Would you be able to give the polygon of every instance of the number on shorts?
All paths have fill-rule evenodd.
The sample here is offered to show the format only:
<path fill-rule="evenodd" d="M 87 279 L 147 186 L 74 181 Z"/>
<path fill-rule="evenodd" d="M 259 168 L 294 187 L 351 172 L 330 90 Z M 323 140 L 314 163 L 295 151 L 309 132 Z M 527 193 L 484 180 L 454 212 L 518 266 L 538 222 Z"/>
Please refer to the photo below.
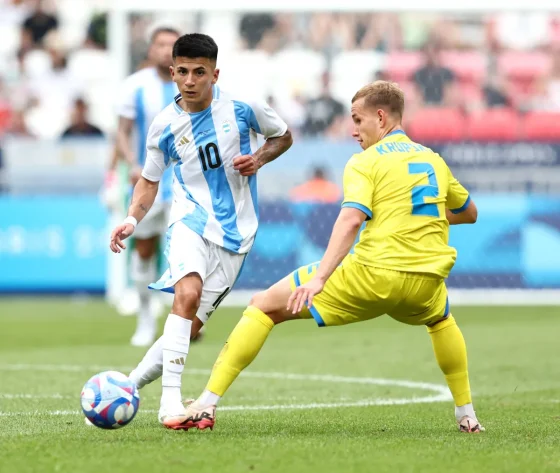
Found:
<path fill-rule="evenodd" d="M 412 188 L 412 215 L 420 215 L 438 217 L 440 216 L 437 204 L 433 203 L 425 203 L 425 197 L 437 197 L 439 193 L 439 189 L 434 169 L 432 165 L 428 163 L 409 163 L 408 166 L 409 174 L 427 174 L 429 184 L 416 186 Z"/>

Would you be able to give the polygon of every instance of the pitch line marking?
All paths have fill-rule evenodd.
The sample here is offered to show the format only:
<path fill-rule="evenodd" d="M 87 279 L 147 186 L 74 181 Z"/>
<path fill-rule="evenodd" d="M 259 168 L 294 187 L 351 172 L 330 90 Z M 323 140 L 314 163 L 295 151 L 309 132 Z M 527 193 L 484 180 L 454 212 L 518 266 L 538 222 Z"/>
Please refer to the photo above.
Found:
<path fill-rule="evenodd" d="M 380 399 L 366 399 L 355 401 L 324 403 L 281 404 L 275 405 L 222 406 L 219 411 L 230 412 L 245 410 L 261 411 L 274 410 L 318 409 L 325 408 L 359 407 L 444 402 L 453 399 L 446 386 L 432 383 L 365 377 L 353 377 L 333 375 L 302 374 L 270 372 L 253 372 L 249 371 L 241 373 L 241 377 L 263 379 L 275 379 L 333 383 L 338 384 L 362 384 L 385 386 L 392 386 L 431 391 L 436 394 L 426 396 L 406 398 Z M 82 372 L 89 371 L 93 373 L 110 369 L 126 372 L 130 371 L 131 367 L 114 367 L 110 368 L 106 366 L 54 365 L 9 364 L 0 366 L 0 371 L 53 371 Z M 0 417 L 8 417 L 24 415 L 42 415 L 57 416 L 80 415 L 82 411 L 74 410 L 55 410 L 53 411 L 16 412 L 0 412 Z M 21 394 L 0 394 L 0 399 L 71 399 L 72 397 L 55 393 L 43 395 Z M 198 375 L 209 375 L 211 370 L 195 369 L 184 369 L 185 374 Z M 155 410 L 142 410 L 142 412 L 153 414 L 159 412 Z"/>

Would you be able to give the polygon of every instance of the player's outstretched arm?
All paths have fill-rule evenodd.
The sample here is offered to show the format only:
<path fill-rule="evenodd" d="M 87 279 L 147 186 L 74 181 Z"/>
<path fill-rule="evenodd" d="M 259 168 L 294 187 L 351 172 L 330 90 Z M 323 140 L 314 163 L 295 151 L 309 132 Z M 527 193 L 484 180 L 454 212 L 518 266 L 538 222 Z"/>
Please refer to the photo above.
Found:
<path fill-rule="evenodd" d="M 111 234 L 110 249 L 116 253 L 120 253 L 122 249 L 127 249 L 123 241 L 132 235 L 137 224 L 143 219 L 154 203 L 158 190 L 159 182 L 153 182 L 141 176 L 135 187 L 131 204 L 129 208 L 128 215 L 124 222 L 116 227 Z"/>
<path fill-rule="evenodd" d="M 297 288 L 291 295 L 288 302 L 287 308 L 292 310 L 294 314 L 300 312 L 305 304 L 310 308 L 312 305 L 313 297 L 322 291 L 325 283 L 349 252 L 352 246 L 355 241 L 360 228 L 367 217 L 365 213 L 358 209 L 351 207 L 343 207 L 336 221 L 324 256 L 320 263 L 315 277 L 305 284 Z"/>
<path fill-rule="evenodd" d="M 472 224 L 476 223 L 478 215 L 477 207 L 472 199 L 469 199 L 468 205 L 463 209 L 458 209 L 461 211 L 446 209 L 446 216 L 448 221 L 450 225 L 467 224 Z"/>

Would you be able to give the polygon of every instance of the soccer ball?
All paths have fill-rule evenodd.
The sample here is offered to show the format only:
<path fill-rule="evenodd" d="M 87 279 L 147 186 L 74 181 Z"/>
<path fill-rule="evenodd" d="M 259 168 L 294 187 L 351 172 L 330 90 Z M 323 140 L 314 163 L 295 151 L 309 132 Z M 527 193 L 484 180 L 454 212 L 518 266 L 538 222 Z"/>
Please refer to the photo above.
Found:
<path fill-rule="evenodd" d="M 95 426 L 105 429 L 119 429 L 132 421 L 138 411 L 140 398 L 136 385 L 125 375 L 116 371 L 106 371 L 95 375 L 86 382 L 81 393 L 81 406 L 86 417 Z"/>

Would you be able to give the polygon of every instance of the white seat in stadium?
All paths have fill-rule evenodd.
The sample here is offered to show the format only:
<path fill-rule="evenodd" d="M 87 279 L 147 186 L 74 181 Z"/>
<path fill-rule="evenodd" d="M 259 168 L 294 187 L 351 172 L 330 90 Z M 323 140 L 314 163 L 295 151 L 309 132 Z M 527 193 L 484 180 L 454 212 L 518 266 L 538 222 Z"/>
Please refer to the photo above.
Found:
<path fill-rule="evenodd" d="M 295 91 L 310 97 L 316 96 L 322 91 L 322 76 L 327 68 L 327 62 L 325 57 L 321 54 L 311 50 L 301 49 L 292 49 L 279 52 L 271 57 L 271 92 L 274 97 L 281 97 L 292 96 Z"/>
<path fill-rule="evenodd" d="M 19 25 L 15 24 L 0 24 L 0 56 L 8 57 L 15 55 L 20 45 L 20 38 L 21 38 Z"/>
<path fill-rule="evenodd" d="M 72 76 L 89 84 L 100 81 L 106 81 L 110 79 L 111 74 L 110 57 L 107 51 L 90 49 L 84 48 L 76 51 L 71 54 L 68 60 L 68 69 Z"/>
<path fill-rule="evenodd" d="M 92 1 L 80 0 L 55 0 L 59 25 L 58 31 L 61 40 L 67 49 L 73 49 L 81 46 L 86 38 L 87 30 L 93 10 Z"/>
<path fill-rule="evenodd" d="M 26 112 L 25 119 L 26 124 L 30 131 L 37 137 L 47 139 L 57 139 L 69 124 L 70 120 L 70 111 L 64 107 L 55 107 L 39 106 L 33 108 Z"/>
<path fill-rule="evenodd" d="M 265 51 L 251 50 L 225 53 L 219 53 L 218 62 L 218 67 L 220 70 L 220 76 L 218 84 L 226 91 L 239 95 L 265 99 L 270 90 L 268 86 L 270 79 L 270 57 Z"/>
<path fill-rule="evenodd" d="M 385 61 L 385 54 L 373 51 L 368 51 L 356 50 L 344 52 L 339 54 L 333 59 L 331 73 L 331 93 L 333 97 L 345 103 L 349 103 L 354 94 L 363 86 L 373 81 L 375 73 L 383 69 Z"/>
<path fill-rule="evenodd" d="M 116 105 L 118 89 L 113 82 L 100 82 L 99 83 L 88 86 L 84 93 L 84 97 L 89 109 L 88 117 L 92 124 L 96 125 L 104 131 L 110 133 L 116 130 L 117 122 L 116 111 Z"/>
<path fill-rule="evenodd" d="M 51 73 L 53 68 L 52 58 L 48 53 L 42 50 L 32 50 L 25 55 L 23 61 L 23 68 L 25 75 L 29 78 L 40 78 Z"/>

